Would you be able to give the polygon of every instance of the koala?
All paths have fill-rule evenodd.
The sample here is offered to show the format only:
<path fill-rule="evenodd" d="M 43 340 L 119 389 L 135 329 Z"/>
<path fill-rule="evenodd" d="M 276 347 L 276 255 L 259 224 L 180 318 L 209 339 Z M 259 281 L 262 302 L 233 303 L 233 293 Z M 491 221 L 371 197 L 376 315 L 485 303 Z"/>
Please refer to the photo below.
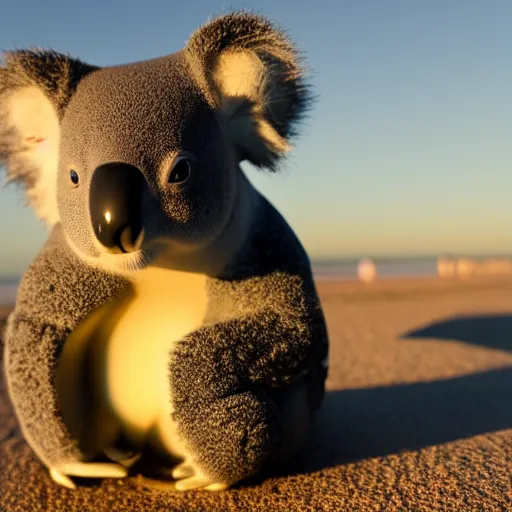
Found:
<path fill-rule="evenodd" d="M 264 171 L 277 173 L 313 100 L 301 54 L 285 32 L 263 16 L 239 10 L 213 19 L 194 31 L 182 50 L 160 58 L 110 67 L 94 66 L 55 51 L 32 49 L 5 52 L 0 74 L 0 162 L 5 166 L 8 180 L 20 184 L 28 203 L 48 229 L 49 237 L 22 277 L 14 311 L 9 316 L 5 333 L 5 372 L 9 394 L 25 439 L 56 483 L 75 489 L 72 477 L 123 478 L 145 460 L 143 478 L 174 490 L 224 490 L 248 478 L 281 465 L 301 450 L 324 396 L 328 365 L 328 334 L 308 255 L 295 233 L 275 207 L 250 182 L 240 166 L 245 161 Z"/>

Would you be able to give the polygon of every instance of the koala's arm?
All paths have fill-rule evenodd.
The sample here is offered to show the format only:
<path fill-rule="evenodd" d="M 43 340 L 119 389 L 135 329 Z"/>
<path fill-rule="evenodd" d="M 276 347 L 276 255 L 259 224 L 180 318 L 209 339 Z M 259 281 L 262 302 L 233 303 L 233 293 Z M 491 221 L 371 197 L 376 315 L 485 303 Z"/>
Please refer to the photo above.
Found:
<path fill-rule="evenodd" d="M 270 216 L 271 233 L 259 233 L 247 247 L 247 261 L 240 260 L 232 276 L 212 283 L 211 296 L 216 312 L 212 313 L 211 322 L 187 336 L 172 353 L 170 367 L 172 397 L 175 419 L 180 427 L 181 434 L 193 448 L 198 464 L 211 480 L 230 484 L 249 477 L 275 462 L 286 449 L 290 432 L 290 421 L 308 422 L 323 399 L 328 351 L 327 332 L 323 314 L 309 268 L 309 263 L 300 246 L 280 217 Z M 300 403 L 289 412 L 283 412 L 294 390 L 301 390 Z M 251 267 L 251 255 L 257 254 L 259 259 Z M 233 316 L 221 314 L 227 311 L 234 311 Z M 299 408 L 305 408 L 301 420 Z"/>
<path fill-rule="evenodd" d="M 21 312 L 15 311 L 10 315 L 5 333 L 5 373 L 7 377 L 8 389 L 23 435 L 40 460 L 48 467 L 54 467 L 61 463 L 83 460 L 83 455 L 72 438 L 60 414 L 57 395 L 53 380 L 60 352 L 69 333 L 67 328 L 37 321 Z"/>
<path fill-rule="evenodd" d="M 290 311 L 280 312 L 278 305 L 274 306 L 269 305 L 255 312 L 204 327 L 186 337 L 173 353 L 173 366 L 176 365 L 176 386 L 189 379 L 192 371 L 197 382 L 201 382 L 202 386 L 192 390 L 183 390 L 183 400 L 193 402 L 195 398 L 207 400 L 215 399 L 236 392 L 242 386 L 259 385 L 277 390 L 292 384 L 307 375 L 313 366 L 322 362 L 327 355 L 327 347 L 324 341 L 324 327 L 320 318 L 295 316 Z"/>
<path fill-rule="evenodd" d="M 59 225 L 53 229 L 49 239 L 23 276 L 18 293 L 15 309 L 9 317 L 5 333 L 5 373 L 9 392 L 23 435 L 40 460 L 50 469 L 85 460 L 84 456 L 63 420 L 55 383 L 56 371 L 64 344 L 75 327 L 94 310 L 122 289 L 123 283 L 88 267 L 79 261 L 69 248 Z"/>

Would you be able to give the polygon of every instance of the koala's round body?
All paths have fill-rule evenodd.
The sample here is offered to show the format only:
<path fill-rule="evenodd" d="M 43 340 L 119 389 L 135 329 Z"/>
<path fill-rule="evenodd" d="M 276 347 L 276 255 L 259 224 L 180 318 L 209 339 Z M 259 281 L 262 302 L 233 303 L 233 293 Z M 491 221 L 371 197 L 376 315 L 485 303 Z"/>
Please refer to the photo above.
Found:
<path fill-rule="evenodd" d="M 6 164 L 9 179 L 24 184 L 29 203 L 50 228 L 49 239 L 24 275 L 5 336 L 7 387 L 26 440 L 57 482 L 73 488 L 71 477 L 124 477 L 137 456 L 151 450 L 161 461 L 152 461 L 155 471 L 163 459 L 172 459 L 170 476 L 174 489 L 224 489 L 286 460 L 302 447 L 315 411 L 321 404 L 327 372 L 328 336 L 307 253 L 289 226 L 273 206 L 252 186 L 239 165 L 245 161 L 275 173 L 311 100 L 299 53 L 286 34 L 261 16 L 240 12 L 215 18 L 195 32 L 182 50 L 164 57 L 126 65 L 101 68 L 53 51 L 21 50 L 6 53 L 0 72 L 0 163 Z"/>

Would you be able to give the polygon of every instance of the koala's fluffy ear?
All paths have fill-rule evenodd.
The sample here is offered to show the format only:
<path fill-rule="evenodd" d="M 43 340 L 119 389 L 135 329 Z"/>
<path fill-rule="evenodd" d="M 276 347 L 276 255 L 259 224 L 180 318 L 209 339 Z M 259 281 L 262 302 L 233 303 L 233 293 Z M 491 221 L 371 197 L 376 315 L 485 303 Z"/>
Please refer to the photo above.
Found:
<path fill-rule="evenodd" d="M 280 159 L 290 148 L 290 140 L 296 133 L 296 126 L 308 109 L 312 100 L 309 88 L 305 82 L 300 54 L 284 32 L 259 15 L 243 12 L 236 12 L 212 20 L 192 34 L 185 48 L 195 74 L 210 100 L 221 114 L 226 123 L 229 135 L 239 151 L 240 160 L 246 159 L 257 166 L 275 170 Z"/>
<path fill-rule="evenodd" d="M 7 179 L 24 185 L 27 200 L 40 218 L 51 226 L 58 221 L 58 212 L 56 200 L 56 192 L 60 134 L 60 121 L 67 105 L 80 79 L 95 68 L 59 53 L 34 49 L 13 51 L 4 53 L 3 64 L 0 68 L 0 165 L 7 166 Z"/>

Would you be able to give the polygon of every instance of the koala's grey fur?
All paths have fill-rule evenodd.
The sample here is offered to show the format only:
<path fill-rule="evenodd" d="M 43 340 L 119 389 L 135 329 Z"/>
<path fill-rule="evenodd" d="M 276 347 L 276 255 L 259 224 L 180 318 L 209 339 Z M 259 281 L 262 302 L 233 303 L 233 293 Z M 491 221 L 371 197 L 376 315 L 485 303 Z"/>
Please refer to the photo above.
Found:
<path fill-rule="evenodd" d="M 87 317 L 135 287 L 132 268 L 141 273 L 153 256 L 149 249 L 128 265 L 114 269 L 103 266 L 87 213 L 89 205 L 88 189 L 93 171 L 104 162 L 122 162 L 141 169 L 152 193 L 145 207 L 147 237 L 200 250 L 167 258 L 168 267 L 206 275 L 207 310 L 201 327 L 185 336 L 167 357 L 173 419 L 200 472 L 210 481 L 231 485 L 285 460 L 301 448 L 310 422 L 322 401 L 327 370 L 328 337 L 307 254 L 289 226 L 272 205 L 248 183 L 237 163 L 244 159 L 274 172 L 312 98 L 304 80 L 298 53 L 284 33 L 258 15 L 237 12 L 212 21 L 193 34 L 183 51 L 160 59 L 123 66 L 101 69 L 53 52 L 25 51 L 8 53 L 0 75 L 0 160 L 7 164 L 9 178 L 22 182 L 28 194 L 35 193 L 34 209 L 51 224 L 51 236 L 22 278 L 16 308 L 8 320 L 5 361 L 9 392 L 26 439 L 44 464 L 52 469 L 65 463 L 90 460 L 62 418 L 54 380 L 60 354 L 68 337 Z M 43 140 L 59 126 L 59 168 L 43 190 L 39 185 L 54 156 L 40 158 L 34 147 L 33 126 L 25 113 L 9 117 L 16 92 L 30 86 L 38 88 L 53 105 L 57 121 L 42 125 Z M 199 169 L 190 188 L 168 188 L 160 180 L 170 156 L 184 151 L 193 152 Z M 80 189 L 69 189 L 69 164 L 80 170 Z M 240 67 L 258 82 L 243 79 L 231 83 L 229 76 Z M 227 239 L 221 238 L 227 226 L 234 226 Z"/>

